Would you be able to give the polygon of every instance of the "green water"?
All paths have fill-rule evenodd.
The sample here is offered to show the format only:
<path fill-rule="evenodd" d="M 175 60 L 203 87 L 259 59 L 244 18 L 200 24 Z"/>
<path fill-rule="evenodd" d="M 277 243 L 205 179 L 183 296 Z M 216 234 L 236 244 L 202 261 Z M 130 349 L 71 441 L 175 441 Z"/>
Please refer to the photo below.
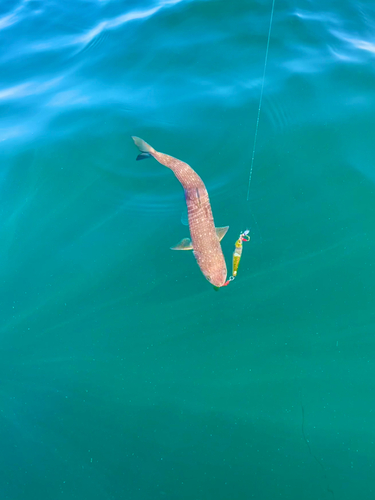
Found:
<path fill-rule="evenodd" d="M 246 198 L 271 8 L 271 1 L 89 1 L 3 2 L 0 7 L 0 236 L 0 340 L 0 499 L 9 500 L 211 500 L 346 500 L 375 498 L 375 403 L 374 214 L 375 10 L 373 2 L 276 1 L 249 202 Z M 241 230 L 250 228 L 252 242 L 246 243 L 237 280 L 215 294 L 190 253 L 168 250 L 189 232 L 180 220 L 184 210 L 184 193 L 171 171 L 152 160 L 136 162 L 137 152 L 130 135 L 140 136 L 157 149 L 189 163 L 202 177 L 209 192 L 216 226 L 231 226 L 222 244 L 229 268 L 234 244 Z"/>

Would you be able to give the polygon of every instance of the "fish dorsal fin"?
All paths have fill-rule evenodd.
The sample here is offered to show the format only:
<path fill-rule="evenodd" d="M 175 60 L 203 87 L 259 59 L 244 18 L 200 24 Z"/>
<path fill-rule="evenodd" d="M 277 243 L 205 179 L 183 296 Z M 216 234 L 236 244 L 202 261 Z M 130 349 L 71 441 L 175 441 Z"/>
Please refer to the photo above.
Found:
<path fill-rule="evenodd" d="M 226 227 L 219 227 L 215 228 L 216 230 L 216 234 L 219 240 L 220 241 L 221 241 L 227 232 L 229 228 L 229 226 L 224 226 Z"/>
<path fill-rule="evenodd" d="M 173 250 L 192 250 L 193 248 L 190 238 L 184 238 L 175 246 L 170 248 Z"/>

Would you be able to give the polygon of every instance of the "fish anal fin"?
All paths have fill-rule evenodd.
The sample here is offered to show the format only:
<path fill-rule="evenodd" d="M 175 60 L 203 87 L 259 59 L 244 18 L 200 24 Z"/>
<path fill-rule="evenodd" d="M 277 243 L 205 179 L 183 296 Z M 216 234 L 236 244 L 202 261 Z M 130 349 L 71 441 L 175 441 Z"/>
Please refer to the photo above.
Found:
<path fill-rule="evenodd" d="M 193 248 L 190 238 L 183 238 L 178 244 L 173 247 L 170 248 L 173 250 L 192 250 Z"/>
<path fill-rule="evenodd" d="M 139 154 L 136 159 L 137 161 L 150 158 L 152 156 L 151 154 L 146 152 L 143 152 Z"/>
<path fill-rule="evenodd" d="M 219 240 L 220 241 L 221 241 L 227 232 L 229 228 L 229 226 L 224 226 L 226 227 L 219 227 L 215 228 L 216 230 L 216 234 Z"/>

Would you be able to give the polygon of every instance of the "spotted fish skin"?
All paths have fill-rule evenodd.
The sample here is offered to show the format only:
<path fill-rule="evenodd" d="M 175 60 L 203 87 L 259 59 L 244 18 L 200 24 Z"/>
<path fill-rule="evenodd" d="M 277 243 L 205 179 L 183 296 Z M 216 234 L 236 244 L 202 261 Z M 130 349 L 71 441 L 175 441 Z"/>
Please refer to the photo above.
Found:
<path fill-rule="evenodd" d="M 187 164 L 171 156 L 158 152 L 144 141 L 136 137 L 132 137 L 135 143 L 141 152 L 137 159 L 142 159 L 148 156 L 152 156 L 161 164 L 171 169 L 184 188 L 186 202 L 188 213 L 188 218 L 191 241 L 191 246 L 188 246 L 189 240 L 185 239 L 183 245 L 174 249 L 193 249 L 194 254 L 198 264 L 203 274 L 210 283 L 216 287 L 222 287 L 226 281 L 227 273 L 226 265 L 219 238 L 216 231 L 208 193 L 202 180 L 198 174 Z M 222 228 L 223 237 L 228 228 Z"/>

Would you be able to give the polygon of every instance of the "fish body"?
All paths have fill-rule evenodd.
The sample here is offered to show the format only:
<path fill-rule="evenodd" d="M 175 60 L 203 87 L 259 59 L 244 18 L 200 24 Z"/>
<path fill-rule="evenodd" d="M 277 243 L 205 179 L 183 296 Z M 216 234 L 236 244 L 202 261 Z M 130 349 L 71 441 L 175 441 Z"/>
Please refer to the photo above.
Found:
<path fill-rule="evenodd" d="M 141 160 L 153 156 L 158 162 L 172 170 L 184 189 L 188 215 L 188 220 L 191 239 L 185 238 L 172 249 L 177 250 L 192 250 L 199 266 L 203 274 L 210 283 L 216 287 L 222 287 L 226 281 L 227 269 L 220 242 L 228 230 L 228 226 L 220 228 L 215 228 L 214 220 L 207 190 L 200 176 L 187 164 L 171 156 L 158 152 L 144 141 L 137 137 L 132 137 L 135 143 L 141 152 L 137 159 Z"/>

